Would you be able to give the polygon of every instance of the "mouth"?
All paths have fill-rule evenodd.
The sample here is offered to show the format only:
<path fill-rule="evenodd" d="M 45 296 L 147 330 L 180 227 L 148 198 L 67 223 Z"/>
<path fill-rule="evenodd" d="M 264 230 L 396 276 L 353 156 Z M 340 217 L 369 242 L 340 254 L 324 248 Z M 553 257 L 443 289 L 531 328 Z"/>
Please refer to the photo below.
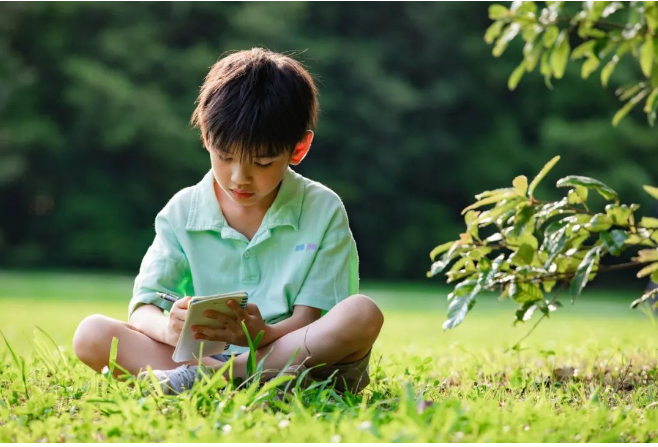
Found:
<path fill-rule="evenodd" d="M 232 194 L 237 198 L 240 199 L 246 199 L 251 198 L 254 194 L 255 193 L 231 189 Z"/>

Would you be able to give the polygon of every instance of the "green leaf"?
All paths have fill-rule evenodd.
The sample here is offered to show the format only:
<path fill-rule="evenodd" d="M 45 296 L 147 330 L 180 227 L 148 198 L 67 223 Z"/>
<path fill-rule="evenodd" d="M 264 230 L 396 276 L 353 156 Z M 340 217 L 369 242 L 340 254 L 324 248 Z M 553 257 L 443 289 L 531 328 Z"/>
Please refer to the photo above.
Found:
<path fill-rule="evenodd" d="M 514 22 L 505 28 L 501 35 L 496 42 L 492 51 L 493 56 L 497 57 L 501 56 L 506 49 L 508 45 L 517 35 L 521 28 L 520 27 L 519 23 Z"/>
<path fill-rule="evenodd" d="M 505 18 L 509 16 L 509 10 L 505 6 L 498 4 L 494 4 L 489 7 L 489 19 L 493 20 L 497 20 L 503 18 Z"/>
<path fill-rule="evenodd" d="M 584 228 L 592 232 L 600 232 L 608 229 L 612 226 L 612 222 L 610 218 L 606 215 L 601 213 L 596 213 L 591 219 L 588 223 L 584 225 Z"/>
<path fill-rule="evenodd" d="M 512 73 L 508 80 L 508 89 L 511 91 L 515 90 L 515 89 L 526 71 L 525 65 L 525 61 L 522 61 Z"/>
<path fill-rule="evenodd" d="M 555 258 L 564 248 L 566 244 L 568 238 L 566 234 L 567 227 L 565 227 L 552 234 L 548 240 L 544 242 L 546 245 L 548 257 L 544 264 L 544 268 L 548 269 Z"/>
<path fill-rule="evenodd" d="M 596 40 L 589 40 L 574 48 L 571 54 L 571 59 L 574 60 L 580 59 L 586 56 L 594 56 L 594 48 L 596 44 Z"/>
<path fill-rule="evenodd" d="M 557 39 L 559 34 L 559 28 L 553 25 L 549 25 L 546 29 L 542 37 L 542 42 L 545 48 L 549 48 L 553 46 Z"/>
<path fill-rule="evenodd" d="M 510 297 L 515 301 L 520 303 L 535 302 L 539 301 L 543 299 L 543 293 L 540 288 L 537 284 L 529 283 L 512 283 L 517 285 L 510 290 Z"/>
<path fill-rule="evenodd" d="M 645 41 L 642 45 L 640 51 L 640 65 L 643 73 L 648 79 L 651 75 L 654 58 L 654 46 L 653 37 L 650 33 L 646 33 Z"/>
<path fill-rule="evenodd" d="M 519 196 L 515 189 L 514 192 L 504 192 L 492 195 L 473 204 L 462 210 L 461 214 L 463 215 L 468 211 L 472 209 L 478 208 L 482 206 L 499 202 L 504 199 L 516 196 Z"/>
<path fill-rule="evenodd" d="M 658 218 L 646 217 L 642 217 L 639 223 L 640 228 L 641 227 L 648 228 L 658 228 Z"/>
<path fill-rule="evenodd" d="M 518 266 L 522 266 L 531 264 L 534 258 L 535 250 L 531 245 L 527 244 L 522 244 L 519 248 L 510 258 L 511 263 Z"/>
<path fill-rule="evenodd" d="M 485 225 L 489 224 L 507 213 L 514 214 L 515 212 L 514 208 L 519 204 L 523 202 L 527 202 L 523 197 L 515 196 L 509 199 L 506 199 L 504 203 L 501 202 L 499 205 L 480 214 L 477 220 L 480 225 Z"/>
<path fill-rule="evenodd" d="M 543 48 L 540 44 L 536 44 L 531 51 L 527 52 L 527 54 L 524 53 L 524 61 L 526 69 L 526 72 L 532 72 L 535 68 L 540 59 L 543 52 Z"/>
<path fill-rule="evenodd" d="M 632 209 L 626 205 L 607 204 L 605 208 L 606 215 L 609 217 L 614 225 L 623 226 L 627 226 L 630 224 L 629 219 L 632 213 Z"/>
<path fill-rule="evenodd" d="M 635 96 L 626 103 L 621 109 L 617 111 L 613 118 L 612 122 L 613 126 L 617 126 L 620 121 L 645 97 L 648 93 L 650 89 L 643 89 Z"/>
<path fill-rule="evenodd" d="M 637 278 L 641 278 L 652 274 L 653 273 L 658 271 L 658 262 L 656 262 L 647 266 L 646 266 L 640 270 L 637 274 Z"/>
<path fill-rule="evenodd" d="M 474 306 L 477 295 L 481 292 L 482 288 L 480 285 L 475 285 L 468 294 L 461 296 L 457 296 L 452 299 L 448 308 L 448 319 L 444 322 L 442 327 L 445 330 L 453 328 L 460 324 L 464 319 L 467 314 L 472 308 Z"/>
<path fill-rule="evenodd" d="M 588 281 L 593 266 L 598 263 L 600 255 L 601 246 L 595 246 L 588 252 L 578 267 L 574 276 L 571 281 L 571 291 L 572 301 L 574 301 L 581 293 Z"/>
<path fill-rule="evenodd" d="M 645 249 L 638 251 L 638 256 L 630 259 L 637 262 L 644 263 L 658 261 L 658 249 Z"/>
<path fill-rule="evenodd" d="M 467 212 L 464 219 L 466 225 L 469 226 L 481 212 L 472 210 L 468 212 Z"/>
<path fill-rule="evenodd" d="M 614 92 L 618 95 L 621 102 L 626 101 L 631 98 L 635 95 L 643 88 L 644 84 L 645 83 L 641 82 L 631 86 L 627 88 L 620 88 Z"/>
<path fill-rule="evenodd" d="M 586 80 L 590 75 L 593 72 L 599 67 L 600 63 L 599 59 L 594 56 L 590 57 L 583 63 L 581 71 L 581 77 Z"/>
<path fill-rule="evenodd" d="M 622 250 L 624 246 L 625 241 L 628 239 L 628 235 L 624 231 L 620 230 L 614 230 L 610 232 L 604 231 L 600 232 L 600 239 L 603 240 L 604 245 L 608 251 L 610 253 L 614 256 L 620 256 Z"/>
<path fill-rule="evenodd" d="M 522 322 L 530 320 L 534 312 L 534 311 L 538 309 L 536 302 L 530 301 L 526 301 L 516 310 L 515 314 L 516 318 L 516 322 Z"/>
<path fill-rule="evenodd" d="M 508 228 L 502 231 L 507 235 L 507 244 L 519 247 L 524 244 L 527 244 L 535 250 L 538 248 L 538 242 L 536 237 L 532 233 L 527 231 L 517 238 L 512 234 L 513 228 Z"/>
<path fill-rule="evenodd" d="M 516 238 L 520 237 L 525 231 L 534 216 L 535 210 L 533 206 L 526 205 L 519 210 L 516 216 L 516 221 L 513 229 L 511 235 Z"/>
<path fill-rule="evenodd" d="M 557 281 L 544 281 L 542 284 L 542 285 L 544 289 L 545 293 L 550 293 L 555 285 L 556 285 Z"/>
<path fill-rule="evenodd" d="M 556 46 L 551 55 L 550 59 L 550 63 L 553 75 L 558 79 L 562 78 L 564 74 L 570 51 L 569 38 L 567 30 L 560 31 L 560 33 L 556 41 Z"/>
<path fill-rule="evenodd" d="M 556 215 L 568 213 L 564 208 L 568 206 L 568 198 L 564 197 L 560 201 L 554 202 L 550 202 L 542 206 L 540 211 L 537 214 L 537 227 L 543 226 L 545 222 Z"/>
<path fill-rule="evenodd" d="M 586 187 L 577 186 L 576 188 L 569 190 L 567 198 L 569 204 L 580 204 L 585 203 L 588 195 L 588 191 Z"/>
<path fill-rule="evenodd" d="M 529 196 L 532 197 L 535 189 L 537 186 L 545 176 L 554 166 L 560 159 L 559 154 L 549 161 L 541 170 L 538 175 L 534 178 L 529 187 L 528 192 Z"/>
<path fill-rule="evenodd" d="M 603 197 L 607 200 L 613 200 L 618 203 L 618 195 L 614 190 L 598 180 L 582 176 L 568 176 L 559 180 L 556 184 L 557 187 L 569 187 L 582 186 L 590 189 L 594 189 Z"/>
<path fill-rule="evenodd" d="M 484 39 L 487 44 L 492 44 L 495 40 L 500 34 L 505 23 L 504 21 L 496 21 L 486 30 L 485 34 Z"/>
<path fill-rule="evenodd" d="M 486 277 L 484 286 L 493 281 L 495 276 L 500 270 L 505 260 L 505 254 L 501 254 L 495 258 L 492 264 L 492 266 Z"/>
<path fill-rule="evenodd" d="M 523 14 L 534 16 L 537 11 L 537 7 L 534 1 L 519 1 L 517 2 L 512 2 L 512 5 L 510 9 L 514 14 L 518 16 Z"/>
<path fill-rule="evenodd" d="M 648 97 L 646 103 L 645 102 L 644 112 L 648 114 L 649 113 L 653 111 L 658 103 L 658 87 L 657 87 L 652 90 L 652 91 Z"/>
<path fill-rule="evenodd" d="M 516 188 L 500 188 L 495 190 L 485 191 L 483 192 L 474 196 L 477 200 L 480 200 L 487 197 L 505 192 L 514 192 Z"/>
<path fill-rule="evenodd" d="M 456 241 L 452 241 L 445 243 L 438 246 L 433 249 L 430 253 L 430 257 L 432 261 L 440 254 L 450 249 L 450 248 L 455 242 Z"/>
<path fill-rule="evenodd" d="M 645 18 L 647 22 L 647 26 L 656 34 L 655 31 L 658 30 L 658 4 L 657 6 L 654 1 L 653 3 L 647 3 L 645 6 L 646 9 Z"/>
<path fill-rule="evenodd" d="M 601 72 L 601 82 L 604 87 L 607 87 L 610 78 L 614 70 L 619 59 L 619 57 L 615 55 L 604 67 Z"/>
<path fill-rule="evenodd" d="M 648 186 L 650 185 L 644 185 L 643 188 L 647 193 L 656 199 L 658 199 L 658 187 Z"/>
<path fill-rule="evenodd" d="M 528 188 L 528 184 L 527 177 L 523 175 L 519 176 L 517 176 L 513 181 L 513 185 L 516 190 L 521 196 L 525 196 L 526 193 Z"/>
<path fill-rule="evenodd" d="M 441 272 L 451 263 L 454 258 L 458 256 L 463 252 L 469 250 L 471 246 L 466 246 L 459 241 L 455 241 L 447 252 L 443 254 L 440 260 L 437 261 L 432 264 L 429 272 L 427 272 L 427 277 L 430 278 Z"/>

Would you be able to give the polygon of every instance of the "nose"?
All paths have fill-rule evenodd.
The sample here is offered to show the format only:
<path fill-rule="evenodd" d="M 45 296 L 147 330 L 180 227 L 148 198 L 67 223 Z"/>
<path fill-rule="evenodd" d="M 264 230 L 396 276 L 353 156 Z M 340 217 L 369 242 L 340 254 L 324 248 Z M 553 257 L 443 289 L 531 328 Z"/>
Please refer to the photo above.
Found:
<path fill-rule="evenodd" d="M 250 170 L 246 164 L 235 163 L 232 170 L 231 181 L 236 185 L 245 185 L 251 183 L 251 174 Z"/>

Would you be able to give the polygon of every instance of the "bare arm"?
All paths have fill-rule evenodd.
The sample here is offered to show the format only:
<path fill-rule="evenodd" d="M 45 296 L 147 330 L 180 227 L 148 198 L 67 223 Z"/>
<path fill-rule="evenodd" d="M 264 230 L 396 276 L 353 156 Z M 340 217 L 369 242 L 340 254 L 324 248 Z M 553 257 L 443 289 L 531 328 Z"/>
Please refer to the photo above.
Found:
<path fill-rule="evenodd" d="M 301 305 L 293 306 L 293 314 L 289 318 L 272 325 L 267 325 L 265 333 L 259 346 L 262 347 L 268 345 L 284 335 L 303 327 L 319 319 L 321 315 L 321 309 Z"/>
<path fill-rule="evenodd" d="M 174 346 L 171 342 L 170 338 L 170 333 L 168 329 L 169 323 L 169 317 L 164 315 L 163 311 L 155 305 L 146 304 L 137 308 L 132 314 L 129 319 L 129 323 L 154 340 L 163 343 Z"/>

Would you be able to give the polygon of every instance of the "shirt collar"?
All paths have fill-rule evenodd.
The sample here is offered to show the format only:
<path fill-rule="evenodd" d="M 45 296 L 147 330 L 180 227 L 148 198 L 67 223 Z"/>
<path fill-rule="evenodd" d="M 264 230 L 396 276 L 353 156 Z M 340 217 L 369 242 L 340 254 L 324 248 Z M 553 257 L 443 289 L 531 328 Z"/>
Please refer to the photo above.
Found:
<path fill-rule="evenodd" d="M 305 188 L 302 176 L 296 173 L 288 166 L 276 197 L 263 219 L 262 228 L 270 229 L 280 226 L 291 226 L 298 231 Z M 222 233 L 222 228 L 229 227 L 217 201 L 214 190 L 214 176 L 211 169 L 193 189 L 190 208 L 186 226 L 187 231 L 203 231 L 212 230 Z"/>

